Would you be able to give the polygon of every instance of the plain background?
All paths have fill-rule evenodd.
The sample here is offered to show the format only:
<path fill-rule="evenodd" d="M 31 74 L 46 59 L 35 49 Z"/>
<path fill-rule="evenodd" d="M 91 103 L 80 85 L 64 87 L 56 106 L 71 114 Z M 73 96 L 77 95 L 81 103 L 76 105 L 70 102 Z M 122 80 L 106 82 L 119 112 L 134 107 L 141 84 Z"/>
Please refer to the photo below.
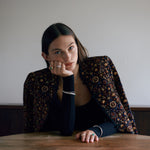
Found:
<path fill-rule="evenodd" d="M 149 95 L 150 89 L 150 14 L 150 0 L 0 0 L 0 104 L 23 104 L 23 84 L 29 72 L 41 69 L 47 67 L 41 55 L 41 38 L 44 31 L 51 24 L 58 22 L 62 22 L 68 25 L 73 29 L 84 46 L 88 49 L 90 56 L 95 56 L 106 55 L 110 57 L 114 63 L 117 69 L 130 105 L 135 106 L 150 106 L 150 99 Z"/>

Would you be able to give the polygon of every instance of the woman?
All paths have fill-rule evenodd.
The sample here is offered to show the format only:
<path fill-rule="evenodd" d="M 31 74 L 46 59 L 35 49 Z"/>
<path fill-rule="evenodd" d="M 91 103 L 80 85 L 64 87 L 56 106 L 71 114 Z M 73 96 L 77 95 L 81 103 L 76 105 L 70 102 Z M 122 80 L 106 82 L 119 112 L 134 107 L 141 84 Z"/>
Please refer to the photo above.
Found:
<path fill-rule="evenodd" d="M 29 74 L 24 85 L 24 103 L 25 125 L 25 132 L 60 130 L 62 135 L 71 135 L 75 130 L 78 131 L 76 138 L 88 143 L 91 142 L 98 141 L 99 137 L 103 137 L 109 135 L 119 132 L 130 133 L 137 133 L 135 122 L 132 113 L 130 109 L 117 72 L 110 58 L 106 56 L 96 57 L 88 57 L 86 49 L 82 45 L 73 31 L 67 25 L 60 23 L 56 23 L 47 28 L 42 37 L 42 55 L 47 64 L 47 68 Z"/>

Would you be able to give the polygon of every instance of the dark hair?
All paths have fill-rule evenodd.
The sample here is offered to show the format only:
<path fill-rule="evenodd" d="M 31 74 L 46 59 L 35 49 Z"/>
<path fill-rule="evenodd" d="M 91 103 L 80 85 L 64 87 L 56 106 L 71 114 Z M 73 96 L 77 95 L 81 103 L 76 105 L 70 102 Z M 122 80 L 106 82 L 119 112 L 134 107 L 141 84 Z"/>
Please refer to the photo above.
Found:
<path fill-rule="evenodd" d="M 78 48 L 78 63 L 81 63 L 84 59 L 88 57 L 88 53 L 87 51 L 81 43 L 71 28 L 66 25 L 62 23 L 55 23 L 57 24 L 53 24 L 47 28 L 43 34 L 42 39 L 42 52 L 44 52 L 47 56 L 48 54 L 49 45 L 57 38 L 61 35 L 72 35 L 75 40 L 76 43 Z M 46 60 L 47 66 L 49 66 L 49 64 Z"/>

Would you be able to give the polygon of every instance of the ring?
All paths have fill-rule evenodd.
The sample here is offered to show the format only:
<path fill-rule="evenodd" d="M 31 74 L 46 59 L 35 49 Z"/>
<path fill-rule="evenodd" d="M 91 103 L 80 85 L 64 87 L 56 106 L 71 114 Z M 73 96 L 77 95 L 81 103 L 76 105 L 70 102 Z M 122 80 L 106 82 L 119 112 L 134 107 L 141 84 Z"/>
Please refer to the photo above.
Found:
<path fill-rule="evenodd" d="M 93 134 L 95 133 L 91 134 L 93 136 L 96 134 Z"/>
<path fill-rule="evenodd" d="M 54 67 L 50 67 L 50 70 L 54 69 L 52 68 Z"/>
<path fill-rule="evenodd" d="M 61 65 L 58 65 L 55 67 L 60 68 L 61 68 Z"/>

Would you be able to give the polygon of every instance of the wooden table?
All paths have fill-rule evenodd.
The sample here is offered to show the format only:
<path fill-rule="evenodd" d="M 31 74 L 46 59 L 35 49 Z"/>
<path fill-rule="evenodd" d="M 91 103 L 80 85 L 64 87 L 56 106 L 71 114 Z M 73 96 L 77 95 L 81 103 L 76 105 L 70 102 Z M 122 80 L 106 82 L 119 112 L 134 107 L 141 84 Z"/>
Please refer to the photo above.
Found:
<path fill-rule="evenodd" d="M 129 134 L 117 134 L 110 136 L 102 138 L 100 138 L 99 142 L 91 143 L 81 143 L 80 140 L 75 140 L 75 136 L 71 136 L 67 137 L 61 136 L 55 133 L 30 133 L 28 134 L 21 134 L 6 136 L 0 137 L 0 150 L 90 150 L 136 150 L 150 150 L 150 136 L 137 135 Z"/>

